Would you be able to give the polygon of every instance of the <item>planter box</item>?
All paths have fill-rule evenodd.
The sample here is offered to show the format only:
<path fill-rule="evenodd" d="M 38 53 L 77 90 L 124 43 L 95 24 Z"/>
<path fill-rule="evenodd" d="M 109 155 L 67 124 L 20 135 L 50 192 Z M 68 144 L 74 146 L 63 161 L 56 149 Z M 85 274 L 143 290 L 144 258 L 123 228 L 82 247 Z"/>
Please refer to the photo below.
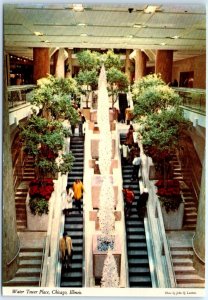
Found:
<path fill-rule="evenodd" d="M 104 262 L 105 259 L 107 254 L 107 251 L 99 251 L 97 248 L 98 244 L 98 240 L 99 235 L 93 235 L 93 274 L 95 278 L 102 278 L 102 274 L 103 270 Z M 119 236 L 117 235 L 115 235 L 114 244 L 114 250 L 113 248 L 112 253 L 114 256 L 116 261 L 118 274 L 120 277 L 121 261 L 121 240 Z"/>
<path fill-rule="evenodd" d="M 164 206 L 163 208 L 162 204 L 161 207 L 163 218 L 164 225 L 166 230 L 178 230 L 182 229 L 183 224 L 184 210 L 184 202 L 181 202 L 177 211 L 170 211 L 167 213 Z"/>
<path fill-rule="evenodd" d="M 95 221 L 95 230 L 100 230 L 100 226 L 99 221 L 98 212 L 96 211 L 90 211 L 89 214 L 90 212 L 89 219 L 91 221 Z M 120 221 L 121 219 L 121 211 L 114 211 L 115 221 Z"/>
<path fill-rule="evenodd" d="M 84 116 L 86 119 L 86 120 L 90 120 L 90 108 L 82 108 L 81 111 Z M 90 105 L 90 103 L 87 104 Z"/>
<path fill-rule="evenodd" d="M 93 168 L 94 170 L 94 174 L 100 174 L 99 166 L 98 161 L 99 160 L 91 159 L 93 160 L 89 160 L 89 168 Z M 118 160 L 114 159 L 111 162 L 110 170 L 110 174 L 113 174 L 113 169 L 117 169 L 118 167 Z"/>
<path fill-rule="evenodd" d="M 90 121 L 95 122 L 97 122 L 97 110 L 92 111 L 91 109 L 90 116 Z M 115 119 L 114 115 L 114 111 L 110 109 L 109 112 L 109 118 L 110 122 L 113 122 Z"/>
<path fill-rule="evenodd" d="M 30 210 L 29 203 L 29 195 L 28 193 L 26 201 L 26 205 L 27 223 L 27 229 L 30 231 L 47 231 L 48 229 L 49 213 L 48 211 L 48 214 L 42 214 L 41 216 L 37 215 L 33 215 Z M 50 199 L 49 201 L 49 211 L 50 209 Z"/>
<path fill-rule="evenodd" d="M 94 159 L 98 159 L 99 155 L 99 141 L 100 139 L 98 135 L 95 136 L 98 138 L 95 138 L 91 139 L 91 157 Z M 115 155 L 115 148 L 116 142 L 114 138 L 112 140 L 112 154 L 111 158 L 113 159 Z"/>

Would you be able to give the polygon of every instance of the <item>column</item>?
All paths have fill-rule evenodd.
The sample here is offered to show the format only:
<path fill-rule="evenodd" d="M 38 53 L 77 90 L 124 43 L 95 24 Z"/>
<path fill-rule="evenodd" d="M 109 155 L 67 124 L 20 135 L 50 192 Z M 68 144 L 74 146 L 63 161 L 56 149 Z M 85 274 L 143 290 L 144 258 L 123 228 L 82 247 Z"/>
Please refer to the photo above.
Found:
<path fill-rule="evenodd" d="M 9 87 L 10 83 L 10 55 L 8 54 L 6 54 L 6 66 L 7 80 L 7 84 Z"/>
<path fill-rule="evenodd" d="M 46 77 L 50 72 L 50 57 L 49 48 L 33 48 L 33 56 L 34 68 L 33 79 L 35 84 L 37 80 L 43 77 Z"/>
<path fill-rule="evenodd" d="M 72 54 L 73 50 L 71 49 L 67 49 L 68 56 L 67 61 L 67 66 L 66 77 L 72 77 L 73 71 L 72 58 Z"/>
<path fill-rule="evenodd" d="M 130 84 L 132 81 L 132 73 L 131 71 L 132 67 L 132 63 L 129 57 L 130 54 L 132 50 L 128 49 L 126 49 L 126 53 L 125 68 L 125 73 L 127 76 Z"/>
<path fill-rule="evenodd" d="M 4 113 L 3 116 L 3 172 L 2 176 L 3 180 L 3 203 L 2 208 L 3 212 L 2 227 L 3 225 L 2 238 L 3 249 L 2 262 L 2 276 L 3 274 L 2 282 L 7 281 L 11 279 L 15 274 L 17 270 L 18 266 L 18 254 L 19 246 L 17 233 L 16 222 L 16 212 L 15 205 L 14 188 L 13 179 L 12 158 L 11 151 L 10 132 L 9 119 L 8 102 L 7 93 L 6 76 L 7 78 L 6 69 L 6 59 L 4 56 L 4 86 L 3 109 Z"/>
<path fill-rule="evenodd" d="M 205 226 L 206 222 L 205 217 L 205 168 L 203 163 L 203 165 L 202 175 L 200 193 L 198 209 L 197 222 L 195 235 L 193 239 L 193 241 L 194 259 L 193 260 L 195 269 L 197 270 L 199 275 L 203 277 L 205 276 Z"/>
<path fill-rule="evenodd" d="M 162 78 L 166 84 L 170 83 L 172 80 L 172 74 L 173 56 L 173 50 L 157 50 L 156 55 L 156 61 L 155 72 L 156 74 L 160 73 Z"/>
<path fill-rule="evenodd" d="M 145 53 L 139 49 L 137 51 L 136 49 L 135 66 L 135 81 L 139 80 L 141 78 L 146 75 L 146 67 L 147 57 Z"/>
<path fill-rule="evenodd" d="M 65 76 L 65 61 L 64 52 L 64 48 L 61 48 L 60 50 L 59 48 L 57 62 L 55 68 L 55 77 L 59 77 L 60 79 L 60 77 L 64 78 Z"/>

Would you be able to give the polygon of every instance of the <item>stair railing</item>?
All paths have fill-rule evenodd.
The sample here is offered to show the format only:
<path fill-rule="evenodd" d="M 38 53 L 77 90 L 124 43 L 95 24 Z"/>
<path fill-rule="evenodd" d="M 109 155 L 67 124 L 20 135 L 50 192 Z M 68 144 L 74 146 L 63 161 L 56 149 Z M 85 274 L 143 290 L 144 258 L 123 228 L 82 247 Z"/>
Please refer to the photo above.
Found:
<path fill-rule="evenodd" d="M 46 242 L 47 237 L 44 238 L 43 247 L 42 255 L 41 264 L 40 273 L 39 284 L 39 288 L 41 285 L 43 271 L 44 259 L 45 256 Z"/>
<path fill-rule="evenodd" d="M 129 285 L 129 270 L 128 259 L 127 242 L 127 238 L 126 233 L 125 222 L 123 222 L 123 240 L 126 241 L 124 244 L 124 251 L 125 269 L 127 275 L 126 278 L 126 286 L 128 289 Z M 118 161 L 118 166 L 120 166 L 120 180 L 121 186 L 122 187 L 123 187 L 122 167 L 121 160 L 121 154 L 119 146 L 119 144 L 117 145 Z M 122 210 L 122 219 L 125 220 L 124 209 L 124 201 L 122 201 L 122 206 L 121 204 Z M 120 135 L 117 128 L 119 127 L 117 125 L 116 127 L 117 133 L 117 137 L 119 137 L 115 140 L 120 142 Z M 122 189 L 121 187 L 121 189 L 120 199 L 123 199 L 123 196 Z"/>
<path fill-rule="evenodd" d="M 20 246 L 20 240 L 18 234 L 17 236 L 18 246 L 17 251 L 13 258 L 8 262 L 7 261 L 7 266 L 11 265 L 14 260 L 15 262 L 15 260 L 18 256 L 20 252 L 21 247 Z"/>
<path fill-rule="evenodd" d="M 144 154 L 142 145 L 139 143 L 140 148 L 141 152 L 142 166 L 141 171 L 143 184 L 148 188 L 149 194 L 149 199 L 147 203 L 147 220 L 146 225 L 148 224 L 145 229 L 148 228 L 148 237 L 147 242 L 151 240 L 151 244 L 148 244 L 149 252 L 151 248 L 151 260 L 155 268 L 150 268 L 150 271 L 152 271 L 151 278 L 154 278 L 153 283 L 157 285 L 157 287 L 162 288 L 171 288 L 176 287 L 176 283 L 175 274 L 174 275 L 172 260 L 165 232 L 164 226 L 161 209 L 158 199 L 156 195 L 155 187 L 153 182 L 149 180 L 149 167 L 152 163 L 150 158 L 149 158 Z"/>

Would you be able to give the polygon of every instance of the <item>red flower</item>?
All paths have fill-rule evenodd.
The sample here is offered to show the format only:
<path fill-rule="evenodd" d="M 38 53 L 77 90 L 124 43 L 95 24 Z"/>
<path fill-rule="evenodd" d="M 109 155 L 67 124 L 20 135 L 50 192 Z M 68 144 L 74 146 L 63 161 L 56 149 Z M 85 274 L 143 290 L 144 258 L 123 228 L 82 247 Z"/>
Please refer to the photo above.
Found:
<path fill-rule="evenodd" d="M 36 179 L 31 181 L 30 185 L 29 186 L 29 194 L 31 198 L 40 197 L 38 198 L 43 198 L 47 200 L 49 200 L 53 191 L 54 191 L 54 185 L 52 179 L 48 178 L 47 179 L 39 180 Z"/>

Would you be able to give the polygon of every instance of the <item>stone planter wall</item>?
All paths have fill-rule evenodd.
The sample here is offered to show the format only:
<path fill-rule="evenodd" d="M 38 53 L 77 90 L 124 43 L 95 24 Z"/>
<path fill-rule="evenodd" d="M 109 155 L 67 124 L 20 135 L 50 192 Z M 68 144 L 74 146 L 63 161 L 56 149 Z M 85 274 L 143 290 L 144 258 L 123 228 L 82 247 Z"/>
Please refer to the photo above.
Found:
<path fill-rule="evenodd" d="M 29 204 L 29 200 L 30 198 L 29 193 L 28 193 L 26 201 L 26 205 L 27 223 L 27 229 L 30 231 L 47 231 L 48 229 L 49 213 L 48 211 L 48 214 L 43 214 L 40 216 L 36 214 L 37 215 L 33 215 L 30 210 Z M 49 200 L 49 209 L 50 211 L 52 199 L 54 192 L 53 192 L 50 199 Z"/>
<path fill-rule="evenodd" d="M 99 137 L 100 136 L 96 135 L 97 138 L 95 138 L 91 139 L 91 155 L 93 159 L 98 159 L 99 155 Z M 116 142 L 114 137 L 112 140 L 112 156 L 111 158 L 113 159 L 115 155 L 115 148 Z"/>
<path fill-rule="evenodd" d="M 178 210 L 174 211 L 170 211 L 167 213 L 164 206 L 163 208 L 162 204 L 161 207 L 163 218 L 164 225 L 166 230 L 178 230 L 182 229 L 183 224 L 184 210 L 184 202 L 181 202 L 179 206 Z"/>

